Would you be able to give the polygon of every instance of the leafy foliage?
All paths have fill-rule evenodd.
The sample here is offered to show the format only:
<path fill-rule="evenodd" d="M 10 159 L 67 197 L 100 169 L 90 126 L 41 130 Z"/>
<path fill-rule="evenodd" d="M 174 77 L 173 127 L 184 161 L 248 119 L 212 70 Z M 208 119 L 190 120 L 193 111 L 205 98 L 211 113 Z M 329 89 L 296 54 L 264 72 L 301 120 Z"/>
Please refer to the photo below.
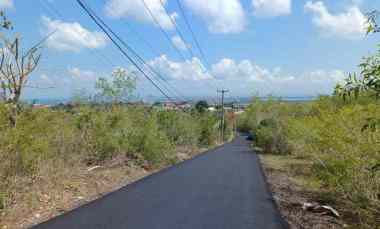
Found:
<path fill-rule="evenodd" d="M 264 153 L 290 153 L 297 157 L 306 159 L 313 163 L 313 173 L 323 187 L 338 197 L 338 201 L 346 202 L 353 211 L 357 212 L 359 218 L 362 223 L 361 228 L 371 228 L 380 212 L 380 174 L 379 170 L 380 158 L 380 131 L 378 125 L 380 118 L 380 107 L 376 98 L 369 96 L 359 96 L 358 99 L 344 101 L 338 97 L 332 96 L 319 97 L 316 101 L 305 103 L 289 103 L 271 100 L 267 101 L 254 100 L 244 115 L 240 117 L 247 126 L 242 127 L 253 132 L 257 138 L 255 144 L 263 149 Z"/>
<path fill-rule="evenodd" d="M 125 69 L 121 68 L 117 68 L 112 72 L 110 81 L 105 78 L 99 78 L 96 83 L 96 88 L 98 91 L 97 97 L 102 101 L 107 102 L 127 102 L 131 99 L 136 88 L 136 77 L 128 73 Z"/>
<path fill-rule="evenodd" d="M 378 18 L 380 14 L 380 12 L 376 10 L 373 10 L 367 14 L 367 19 L 368 25 L 367 30 L 367 34 L 373 33 L 377 33 L 380 32 L 380 28 L 378 22 Z"/>
<path fill-rule="evenodd" d="M 192 114 L 181 111 L 157 111 L 142 107 L 133 106 L 114 105 L 110 107 L 89 105 L 82 105 L 68 109 L 64 107 L 55 109 L 37 109 L 29 107 L 24 107 L 18 116 L 18 125 L 14 127 L 9 123 L 6 117 L 9 112 L 5 104 L 0 104 L 0 166 L 0 186 L 7 180 L 14 176 L 19 175 L 27 176 L 35 174 L 38 170 L 41 164 L 51 159 L 60 159 L 69 160 L 74 157 L 80 157 L 86 164 L 101 163 L 118 155 L 141 158 L 154 165 L 168 160 L 173 157 L 173 152 L 176 146 L 189 146 L 194 147 L 202 145 L 209 146 L 215 143 L 218 130 L 215 126 L 217 119 L 211 113 L 201 113 Z"/>
<path fill-rule="evenodd" d="M 9 30 L 13 28 L 12 23 L 6 16 L 4 11 L 0 11 L 0 19 L 1 17 L 0 23 L 0 27 L 4 29 Z"/>
<path fill-rule="evenodd" d="M 203 112 L 207 110 L 209 106 L 207 102 L 208 101 L 202 100 L 201 100 L 197 102 L 195 106 L 195 107 L 198 112 Z"/>

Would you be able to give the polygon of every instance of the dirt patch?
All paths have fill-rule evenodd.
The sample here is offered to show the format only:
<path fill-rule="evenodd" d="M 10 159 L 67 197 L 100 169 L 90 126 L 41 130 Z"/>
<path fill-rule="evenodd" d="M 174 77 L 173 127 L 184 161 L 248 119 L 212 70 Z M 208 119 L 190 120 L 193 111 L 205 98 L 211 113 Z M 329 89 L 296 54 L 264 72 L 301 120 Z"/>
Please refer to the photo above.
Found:
<path fill-rule="evenodd" d="M 27 228 L 33 225 L 40 223 L 91 201 L 164 168 L 170 166 L 170 164 L 163 164 L 158 166 L 152 167 L 137 158 L 128 158 L 121 156 L 113 159 L 102 165 L 85 166 L 79 162 L 70 165 L 59 161 L 46 163 L 39 173 L 39 175 L 32 178 L 24 178 L 20 177 L 11 183 L 10 190 L 17 190 L 17 192 L 11 193 L 10 200 L 5 209 L 0 211 L 0 229 Z M 206 149 L 183 147 L 177 149 L 177 154 L 173 161 L 180 162 L 191 158 L 205 151 Z"/>
<path fill-rule="evenodd" d="M 288 223 L 291 229 L 339 229 L 347 227 L 342 220 L 331 216 L 308 211 L 302 210 L 303 203 L 316 202 L 323 204 L 330 204 L 325 202 L 327 198 L 322 191 L 313 189 L 308 187 L 303 176 L 307 175 L 307 165 L 303 165 L 304 170 L 300 171 L 302 167 L 303 161 L 291 160 L 282 156 L 264 155 L 260 155 L 260 159 L 263 165 L 269 186 L 281 213 Z"/>

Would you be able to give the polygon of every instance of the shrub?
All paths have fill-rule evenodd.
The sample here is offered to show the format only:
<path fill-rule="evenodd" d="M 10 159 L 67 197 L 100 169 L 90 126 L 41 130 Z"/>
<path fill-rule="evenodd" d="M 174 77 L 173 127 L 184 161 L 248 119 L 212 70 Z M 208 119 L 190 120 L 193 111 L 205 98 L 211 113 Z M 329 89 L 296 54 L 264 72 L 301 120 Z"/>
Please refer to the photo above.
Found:
<path fill-rule="evenodd" d="M 323 187 L 335 195 L 357 213 L 362 223 L 362 228 L 371 228 L 371 224 L 376 221 L 380 213 L 380 127 L 377 123 L 380 118 L 380 107 L 378 102 L 375 98 L 368 96 L 363 96 L 355 100 L 348 100 L 344 101 L 335 96 L 331 97 L 324 96 L 311 103 L 284 103 L 280 101 L 254 101 L 242 118 L 247 119 L 242 122 L 249 123 L 248 127 L 257 137 L 256 144 L 264 149 L 265 153 L 291 153 L 296 156 L 304 158 L 313 162 L 312 171 Z"/>
<path fill-rule="evenodd" d="M 218 138 L 219 130 L 219 121 L 214 115 L 205 113 L 207 114 L 204 115 L 199 117 L 200 127 L 200 133 L 198 139 L 199 144 L 203 146 L 209 146 L 215 144 Z"/>

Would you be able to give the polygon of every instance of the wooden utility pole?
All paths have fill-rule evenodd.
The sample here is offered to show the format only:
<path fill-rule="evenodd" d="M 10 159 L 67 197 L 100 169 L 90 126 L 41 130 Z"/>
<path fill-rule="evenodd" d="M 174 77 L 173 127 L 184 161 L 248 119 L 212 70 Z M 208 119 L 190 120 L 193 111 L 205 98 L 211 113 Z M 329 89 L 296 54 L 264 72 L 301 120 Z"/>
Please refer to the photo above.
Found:
<path fill-rule="evenodd" d="M 238 110 L 238 102 L 236 102 L 232 103 L 233 118 L 234 124 L 233 128 L 234 136 L 238 135 L 237 134 L 237 114 L 236 114 Z"/>
<path fill-rule="evenodd" d="M 229 92 L 229 90 L 221 89 L 223 90 L 217 90 L 217 93 L 221 93 L 222 94 L 221 105 L 222 112 L 221 119 L 221 139 L 223 143 L 224 140 L 224 134 L 225 120 L 224 103 L 224 94 Z"/>

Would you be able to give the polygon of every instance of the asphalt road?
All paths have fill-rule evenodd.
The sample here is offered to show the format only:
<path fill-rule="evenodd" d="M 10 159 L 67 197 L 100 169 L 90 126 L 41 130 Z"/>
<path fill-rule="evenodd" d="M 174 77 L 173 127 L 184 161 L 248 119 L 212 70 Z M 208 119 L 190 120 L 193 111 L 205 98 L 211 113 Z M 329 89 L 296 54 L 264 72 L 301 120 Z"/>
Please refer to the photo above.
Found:
<path fill-rule="evenodd" d="M 268 191 L 258 159 L 257 155 L 250 150 L 244 137 L 238 137 L 234 141 L 193 159 L 142 179 L 104 197 L 51 220 L 36 226 L 35 229 L 118 229 L 249 229 L 278 229 L 286 227 L 275 206 L 271 195 Z"/>

